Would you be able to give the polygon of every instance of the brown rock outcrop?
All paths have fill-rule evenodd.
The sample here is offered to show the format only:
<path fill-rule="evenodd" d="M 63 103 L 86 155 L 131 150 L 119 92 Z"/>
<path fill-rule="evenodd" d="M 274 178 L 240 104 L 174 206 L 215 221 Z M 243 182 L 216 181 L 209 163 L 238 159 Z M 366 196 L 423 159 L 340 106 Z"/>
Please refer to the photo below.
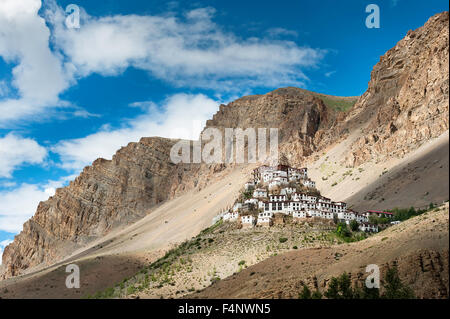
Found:
<path fill-rule="evenodd" d="M 293 87 L 278 89 L 264 95 L 256 95 L 243 97 L 227 105 L 221 105 L 218 112 L 206 124 L 206 128 L 214 127 L 219 129 L 232 128 L 267 128 L 279 128 L 279 151 L 280 157 L 285 157 L 293 166 L 302 163 L 304 157 L 312 154 L 316 150 L 313 140 L 319 129 L 326 130 L 332 125 L 338 113 L 332 109 L 327 107 L 319 94 Z M 327 96 L 334 99 L 346 99 L 344 98 Z"/>
<path fill-rule="evenodd" d="M 55 194 L 46 201 L 40 203 L 34 216 L 24 224 L 22 232 L 16 236 L 13 242 L 5 248 L 2 259 L 3 271 L 2 278 L 14 276 L 31 267 L 52 264 L 93 240 L 104 235 L 113 229 L 132 223 L 146 215 L 151 208 L 185 191 L 196 187 L 201 188 L 207 184 L 212 175 L 226 168 L 224 165 L 182 164 L 175 165 L 170 159 L 170 150 L 176 141 L 162 138 L 143 138 L 137 143 L 130 143 L 118 151 L 111 160 L 97 159 L 91 166 L 87 166 L 79 176 L 66 187 L 58 189 Z"/>
<path fill-rule="evenodd" d="M 400 40 L 397 45 L 386 53 L 374 67 L 368 89 L 349 113 L 343 127 L 353 125 L 357 123 L 367 123 L 362 135 L 352 146 L 352 150 L 347 159 L 347 164 L 356 166 L 367 160 L 374 159 L 378 161 L 390 156 L 401 157 L 418 147 L 428 140 L 439 136 L 449 128 L 448 118 L 449 114 L 449 13 L 445 12 L 431 17 L 425 25 L 414 31 L 409 31 L 404 39 Z"/>
<path fill-rule="evenodd" d="M 23 231 L 15 237 L 15 241 L 5 248 L 2 261 L 5 268 L 5 276 L 16 276 L 20 271 L 39 264 L 54 261 L 66 253 L 70 252 L 86 243 L 91 239 L 103 235 L 115 226 L 130 223 L 145 215 L 147 209 L 168 198 L 167 190 L 170 186 L 167 178 L 174 170 L 174 166 L 169 160 L 167 151 L 173 143 L 171 140 L 143 138 L 139 143 L 131 143 L 118 151 L 112 160 L 97 159 L 91 166 L 86 167 L 80 175 L 69 186 L 57 190 L 55 195 L 40 203 L 34 216 L 24 224 Z"/>

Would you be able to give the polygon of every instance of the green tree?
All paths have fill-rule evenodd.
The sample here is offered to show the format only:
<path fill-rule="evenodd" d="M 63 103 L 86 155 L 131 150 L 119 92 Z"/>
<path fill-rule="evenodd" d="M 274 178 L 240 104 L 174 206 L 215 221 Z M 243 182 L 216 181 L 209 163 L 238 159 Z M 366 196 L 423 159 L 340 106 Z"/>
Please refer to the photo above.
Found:
<path fill-rule="evenodd" d="M 369 288 L 365 285 L 364 281 L 361 286 L 358 286 L 358 283 L 353 290 L 353 299 L 378 299 L 380 298 L 379 289 L 377 288 Z"/>
<path fill-rule="evenodd" d="M 337 299 L 340 297 L 339 294 L 339 282 L 337 278 L 333 277 L 332 277 L 329 285 L 327 291 L 323 294 L 329 299 Z"/>
<path fill-rule="evenodd" d="M 380 292 L 378 288 L 367 288 L 365 284 L 364 286 L 361 299 L 379 299 L 380 297 Z"/>
<path fill-rule="evenodd" d="M 392 267 L 387 270 L 385 278 L 384 291 L 382 298 L 387 299 L 414 299 L 414 294 L 411 288 L 408 287 L 403 284 L 398 274 L 398 271 L 396 267 Z"/>
<path fill-rule="evenodd" d="M 343 299 L 353 299 L 353 291 L 350 278 L 347 273 L 345 273 L 341 275 L 342 276 L 338 279 L 339 285 L 339 290 L 341 295 Z"/>
<path fill-rule="evenodd" d="M 356 293 L 352 288 L 350 277 L 347 273 L 343 273 L 339 278 L 332 277 L 328 289 L 324 295 L 329 299 L 353 299 Z"/>
<path fill-rule="evenodd" d="M 316 290 L 312 295 L 312 299 L 322 299 L 322 295 L 320 291 L 318 290 Z"/>
<path fill-rule="evenodd" d="M 408 211 L 408 218 L 410 218 L 417 215 L 416 211 L 414 207 L 410 207 L 410 209 Z"/>
<path fill-rule="evenodd" d="M 378 225 L 379 221 L 377 217 L 378 216 L 372 215 L 370 215 L 369 218 L 369 223 L 373 224 Z"/>
<path fill-rule="evenodd" d="M 336 232 L 337 234 L 343 237 L 351 237 L 351 233 L 349 229 L 348 228 L 346 223 L 341 222 L 337 224 Z"/>
<path fill-rule="evenodd" d="M 244 199 L 248 199 L 252 198 L 253 194 L 251 190 L 247 190 L 249 191 L 243 191 L 242 196 Z"/>
<path fill-rule="evenodd" d="M 311 292 L 307 285 L 304 284 L 303 286 L 303 290 L 299 293 L 299 299 L 311 299 L 312 297 Z"/>
<path fill-rule="evenodd" d="M 359 225 L 357 221 L 356 220 L 352 220 L 350 223 L 350 227 L 352 231 L 358 231 Z"/>
<path fill-rule="evenodd" d="M 383 285 L 383 289 L 384 293 L 380 296 L 380 289 L 374 288 L 367 288 L 364 282 L 361 288 L 357 283 L 353 289 L 350 278 L 346 272 L 339 277 L 332 277 L 327 290 L 324 294 L 326 298 L 331 299 L 381 299 L 379 298 L 388 299 L 410 299 L 415 298 L 413 290 L 409 287 L 403 284 L 398 275 L 397 267 L 388 268 Z M 311 298 L 314 299 L 314 294 L 321 292 L 312 293 Z"/>

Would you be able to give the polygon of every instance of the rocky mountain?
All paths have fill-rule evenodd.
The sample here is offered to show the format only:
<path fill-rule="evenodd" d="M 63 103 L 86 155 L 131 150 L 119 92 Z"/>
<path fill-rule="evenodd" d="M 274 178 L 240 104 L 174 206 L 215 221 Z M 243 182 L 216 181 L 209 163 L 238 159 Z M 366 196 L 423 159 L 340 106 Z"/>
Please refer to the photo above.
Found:
<path fill-rule="evenodd" d="M 167 177 L 173 173 L 174 167 L 168 159 L 167 151 L 174 142 L 163 139 L 143 139 L 138 143 L 132 143 L 118 151 L 111 161 L 98 159 L 90 166 L 85 168 L 81 174 L 68 186 L 57 190 L 55 194 L 46 201 L 40 203 L 34 216 L 24 224 L 23 230 L 15 239 L 13 243 L 6 247 L 3 256 L 3 265 L 6 266 L 4 276 L 16 276 L 20 271 L 39 264 L 56 260 L 65 254 L 85 244 L 92 238 L 103 235 L 107 230 L 117 225 L 132 222 L 143 216 L 147 209 L 167 198 L 168 181 Z"/>
<path fill-rule="evenodd" d="M 256 95 L 243 97 L 227 105 L 220 105 L 219 110 L 212 119 L 207 121 L 205 129 L 213 127 L 221 129 L 230 128 L 279 128 L 279 152 L 292 164 L 300 164 L 306 156 L 313 154 L 317 149 L 314 139 L 319 130 L 328 131 L 342 115 L 341 110 L 352 106 L 357 98 L 353 97 L 340 97 L 324 95 L 293 87 L 288 87 L 275 90 L 264 95 Z"/>
<path fill-rule="evenodd" d="M 430 139 L 438 136 L 448 130 L 449 77 L 448 60 L 448 34 L 449 16 L 447 11 L 433 17 L 422 27 L 407 34 L 405 38 L 383 56 L 373 70 L 367 91 L 360 98 L 328 96 L 296 88 L 282 88 L 264 95 L 246 96 L 227 105 L 221 105 L 217 113 L 207 122 L 206 127 L 231 128 L 279 128 L 280 153 L 292 166 L 301 165 L 320 157 L 324 150 L 353 134 L 357 136 L 345 152 L 344 165 L 355 166 L 369 160 L 381 161 L 387 157 L 401 157 Z M 190 190 L 201 189 L 215 181 L 219 172 L 224 173 L 232 169 L 233 165 L 217 164 L 173 164 L 170 159 L 170 149 L 178 141 L 160 138 L 143 138 L 137 143 L 131 143 L 119 150 L 111 160 L 98 159 L 65 188 L 58 189 L 55 195 L 39 205 L 35 215 L 24 224 L 23 230 L 5 250 L 2 258 L 3 278 L 15 276 L 34 267 L 47 265 L 61 259 L 77 249 L 117 228 L 130 224 L 150 213 L 153 208 Z"/>
<path fill-rule="evenodd" d="M 90 166 L 86 167 L 80 175 L 66 187 L 58 189 L 55 194 L 46 201 L 40 203 L 34 216 L 24 224 L 23 231 L 15 237 L 14 242 L 5 248 L 2 259 L 4 277 L 14 276 L 31 267 L 39 265 L 45 266 L 61 259 L 77 249 L 119 227 L 123 227 L 136 221 L 146 215 L 151 208 L 184 192 L 195 187 L 200 189 L 207 183 L 210 176 L 225 168 L 219 164 L 215 165 L 185 164 L 175 165 L 170 159 L 170 149 L 178 141 L 160 138 L 143 138 L 137 143 L 130 143 L 118 151 L 111 160 L 98 159 Z"/>
<path fill-rule="evenodd" d="M 346 133 L 359 126 L 362 130 L 361 136 L 354 142 L 346 159 L 346 164 L 356 166 L 368 160 L 374 159 L 380 161 L 390 157 L 401 157 L 420 146 L 425 142 L 444 133 L 449 127 L 449 13 L 445 12 L 431 17 L 425 25 L 414 31 L 409 31 L 406 36 L 384 55 L 380 59 L 373 69 L 367 91 L 361 96 L 342 122 L 333 130 L 327 131 L 327 138 L 320 137 L 319 144 L 325 146 L 336 136 L 346 137 Z"/>

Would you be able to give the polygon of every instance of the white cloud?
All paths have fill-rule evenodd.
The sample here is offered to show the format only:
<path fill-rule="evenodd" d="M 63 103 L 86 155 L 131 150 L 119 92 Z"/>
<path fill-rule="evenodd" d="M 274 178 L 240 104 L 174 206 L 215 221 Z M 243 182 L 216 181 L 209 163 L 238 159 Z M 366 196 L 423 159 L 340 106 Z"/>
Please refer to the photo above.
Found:
<path fill-rule="evenodd" d="M 330 77 L 338 71 L 330 71 L 325 73 L 325 77 L 329 77 L 328 78 Z"/>
<path fill-rule="evenodd" d="M 0 136 L 0 177 L 10 178 L 14 169 L 24 164 L 39 164 L 43 163 L 47 155 L 46 149 L 38 144 L 37 142 L 32 139 L 17 136 L 12 133 L 10 133 L 2 138 Z"/>
<path fill-rule="evenodd" d="M 12 70 L 13 79 L 11 86 L 17 90 L 17 97 L 9 98 L 0 101 L 0 125 L 4 125 L 11 121 L 28 117 L 41 112 L 50 106 L 61 104 L 57 96 L 69 86 L 70 79 L 69 72 L 65 70 L 59 57 L 52 52 L 49 47 L 50 32 L 43 19 L 37 15 L 41 5 L 41 0 L 1 0 L 0 5 L 0 55 L 5 61 L 17 64 Z"/>
<path fill-rule="evenodd" d="M 82 138 L 63 141 L 56 145 L 52 150 L 60 155 L 64 168 L 80 170 L 83 166 L 90 164 L 94 160 L 99 157 L 110 159 L 115 152 L 122 146 L 126 145 L 132 141 L 138 141 L 141 137 L 148 136 L 158 136 L 170 138 L 197 139 L 206 121 L 217 111 L 219 103 L 201 94 L 194 95 L 186 94 L 178 94 L 168 98 L 160 107 L 151 102 L 140 102 L 131 104 L 134 107 L 140 107 L 146 110 L 144 114 L 134 119 L 127 122 L 120 128 L 114 129 L 107 124 L 98 132 Z"/>
<path fill-rule="evenodd" d="M 197 139 L 206 121 L 217 111 L 219 103 L 203 95 L 177 94 L 166 99 L 160 106 L 150 102 L 135 102 L 133 106 L 143 108 L 144 114 L 134 119 L 127 121 L 122 127 L 114 129 L 106 125 L 97 133 L 79 139 L 62 141 L 52 149 L 60 155 L 65 168 L 78 170 L 89 164 L 98 157 L 110 158 L 121 147 L 132 141 L 137 141 L 144 136 L 161 136 L 169 138 Z M 14 188 L 13 184 L 9 185 L 8 190 L 0 192 L 0 230 L 11 232 L 17 232 L 21 230 L 23 223 L 33 215 L 39 202 L 46 199 L 54 194 L 55 190 L 77 176 L 71 175 L 56 181 L 50 181 L 44 184 L 37 185 L 23 184 Z M 32 140 L 21 138 L 9 133 L 5 138 L 0 139 L 0 174 L 7 175 L 16 167 L 24 163 L 41 163 L 45 158 L 47 151 Z"/>
<path fill-rule="evenodd" d="M 278 27 L 276 28 L 271 28 L 267 30 L 267 33 L 271 36 L 275 37 L 282 36 L 288 36 L 297 37 L 299 33 L 293 30 L 290 30 L 283 28 Z"/>
<path fill-rule="evenodd" d="M 3 188 L 9 188 L 17 186 L 17 183 L 12 181 L 7 181 L 3 182 L 0 182 L 0 187 Z"/>
<path fill-rule="evenodd" d="M 64 16 L 61 9 L 54 5 L 45 14 L 54 26 L 54 42 L 75 66 L 79 75 L 84 76 L 93 72 L 108 75 L 116 75 L 130 66 L 148 71 L 153 75 L 179 86 L 210 88 L 224 90 L 240 90 L 242 85 L 266 87 L 301 84 L 306 78 L 303 72 L 303 68 L 314 66 L 321 60 L 325 51 L 299 46 L 293 42 L 253 38 L 243 39 L 232 33 L 224 31 L 221 27 L 212 21 L 215 10 L 211 8 L 201 8 L 187 12 L 183 17 L 169 16 L 156 16 L 120 15 L 97 18 L 85 14 L 80 29 L 67 29 L 64 25 Z"/>
<path fill-rule="evenodd" d="M 13 233 L 21 232 L 23 223 L 29 219 L 35 212 L 40 201 L 44 201 L 55 194 L 55 189 L 66 185 L 68 181 L 72 180 L 77 176 L 71 175 L 70 176 L 66 176 L 56 181 L 48 181 L 47 183 L 34 185 L 35 184 L 23 184 L 15 188 L 0 192 L 0 230 Z"/>
<path fill-rule="evenodd" d="M 55 108 L 72 106 L 69 102 L 59 100 L 59 95 L 75 83 L 75 79 L 94 73 L 105 75 L 118 75 L 130 66 L 147 71 L 152 75 L 178 86 L 207 88 L 223 92 L 236 91 L 257 86 L 276 87 L 287 85 L 302 86 L 307 79 L 304 73 L 305 68 L 317 66 L 326 51 L 298 46 L 295 42 L 253 38 L 243 38 L 226 31 L 212 20 L 215 12 L 213 8 L 202 8 L 190 11 L 180 17 L 171 13 L 164 15 L 117 15 L 97 18 L 88 15 L 82 10 L 83 22 L 80 29 L 68 29 L 65 25 L 65 12 L 52 0 L 45 1 L 45 19 L 38 15 L 42 0 L 1 0 L 0 8 L 0 56 L 8 62 L 16 64 L 12 71 L 13 78 L 12 83 L 0 84 L 0 127 L 6 128 L 19 120 L 27 119 L 38 120 L 37 114 L 48 117 L 54 113 Z M 75 111 L 74 115 L 85 116 L 90 113 Z M 279 28 L 273 32 L 293 32 Z M 53 42 L 50 49 L 50 38 Z"/>
<path fill-rule="evenodd" d="M 33 215 L 39 202 L 45 200 L 49 197 L 41 188 L 36 185 L 24 184 L 15 189 L 3 192 L 0 192 L 0 201 L 3 205 L 0 205 L 0 230 L 15 233 L 21 231 L 23 223 Z"/>
<path fill-rule="evenodd" d="M 0 80 L 0 98 L 7 95 L 10 91 L 8 86 L 6 82 L 7 81 L 2 80 L 1 82 Z"/>
<path fill-rule="evenodd" d="M 0 241 L 0 266 L 2 262 L 2 256 L 4 248 L 12 242 L 12 240 L 8 239 L 6 240 Z"/>

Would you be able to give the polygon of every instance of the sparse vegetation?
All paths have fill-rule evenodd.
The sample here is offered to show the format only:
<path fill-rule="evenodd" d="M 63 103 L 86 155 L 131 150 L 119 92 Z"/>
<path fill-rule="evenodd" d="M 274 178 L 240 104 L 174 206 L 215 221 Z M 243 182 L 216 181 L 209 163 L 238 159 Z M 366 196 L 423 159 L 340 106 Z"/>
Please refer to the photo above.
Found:
<path fill-rule="evenodd" d="M 435 207 L 433 203 L 430 203 L 428 209 L 420 209 L 416 210 L 414 207 L 406 208 L 393 208 L 395 209 L 388 211 L 394 214 L 392 220 L 395 221 L 403 221 L 411 218 L 425 213 L 434 209 Z"/>
<path fill-rule="evenodd" d="M 336 227 L 335 233 L 337 237 L 344 241 L 345 242 L 352 242 L 359 241 L 365 239 L 369 236 L 367 232 L 358 231 L 358 229 L 353 222 L 353 227 L 357 229 L 354 230 L 352 227 L 352 223 L 350 223 L 350 230 L 347 225 L 347 224 L 343 222 L 339 222 Z"/>
<path fill-rule="evenodd" d="M 315 94 L 316 96 L 322 100 L 327 107 L 336 111 L 343 112 L 344 112 L 350 109 L 356 102 L 357 98 L 343 98 L 328 96 L 320 94 Z"/>
<path fill-rule="evenodd" d="M 143 294 L 156 298 L 163 297 L 178 297 L 206 287 L 219 280 L 267 258 L 294 249 L 299 249 L 303 247 L 313 247 L 317 244 L 328 245 L 344 242 L 332 233 L 333 228 L 328 225 L 293 224 L 291 219 L 286 219 L 286 226 L 273 228 L 270 232 L 257 228 L 244 235 L 240 230 L 236 229 L 237 224 L 218 222 L 202 231 L 195 237 L 182 243 L 169 251 L 162 257 L 142 269 L 130 278 L 126 278 L 111 287 L 91 295 L 86 298 L 122 298 Z M 213 264 L 214 268 L 204 269 L 212 265 L 206 261 L 211 259 L 215 254 L 219 254 L 224 246 L 233 251 L 238 259 L 233 262 L 239 269 L 231 267 L 224 269 L 224 265 Z M 316 295 L 315 291 L 312 295 Z"/>
<path fill-rule="evenodd" d="M 376 288 L 367 288 L 365 284 L 363 283 L 359 286 L 352 287 L 350 276 L 346 273 L 344 273 L 338 277 L 332 277 L 328 286 L 328 288 L 323 295 L 328 299 L 407 299 L 411 299 L 415 298 L 413 290 L 402 282 L 398 274 L 398 271 L 396 267 L 392 267 L 387 269 L 382 289 L 383 293 L 380 295 L 380 289 Z M 303 289 L 299 294 L 299 299 L 321 299 L 322 297 L 320 291 L 316 291 L 314 296 L 306 285 L 303 285 Z"/>
<path fill-rule="evenodd" d="M 353 232 L 358 231 L 359 227 L 359 225 L 357 221 L 356 220 L 352 220 L 350 223 L 350 228 Z"/>
<path fill-rule="evenodd" d="M 392 267 L 387 270 L 385 278 L 385 282 L 384 287 L 385 291 L 381 298 L 388 299 L 411 299 L 415 298 L 414 294 L 412 289 L 404 284 L 399 277 L 397 267 Z"/>

